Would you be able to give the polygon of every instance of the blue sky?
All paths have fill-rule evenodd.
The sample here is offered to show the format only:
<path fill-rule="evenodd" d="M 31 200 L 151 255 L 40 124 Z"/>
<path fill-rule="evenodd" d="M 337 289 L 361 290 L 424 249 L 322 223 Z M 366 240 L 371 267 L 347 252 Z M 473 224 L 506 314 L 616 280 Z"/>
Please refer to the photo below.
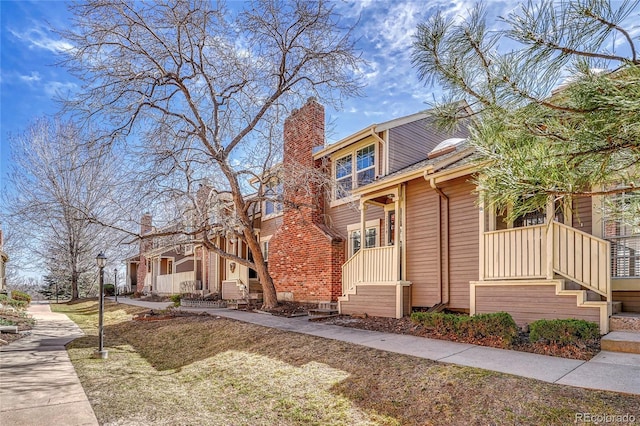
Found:
<path fill-rule="evenodd" d="M 369 64 L 364 70 L 365 97 L 348 100 L 341 111 L 327 109 L 327 120 L 335 123 L 329 130 L 329 142 L 343 138 L 373 123 L 378 123 L 420 111 L 427 107 L 425 102 L 439 96 L 438 90 L 424 86 L 418 79 L 410 61 L 412 38 L 417 25 L 438 10 L 452 16 L 465 15 L 475 2 L 470 0 L 427 0 L 417 1 L 369 0 L 351 1 L 339 0 L 335 5 L 347 23 L 354 22 L 360 16 L 356 34 L 360 39 L 358 47 Z M 70 25 L 67 3 L 60 1 L 14 1 L 0 0 L 1 31 L 0 36 L 0 92 L 1 96 L 0 123 L 0 188 L 4 187 L 9 158 L 8 135 L 20 132 L 35 117 L 56 112 L 59 106 L 53 101 L 54 95 L 76 89 L 78 84 L 63 68 L 55 65 L 59 59 L 56 54 L 67 47 L 57 35 L 51 32 L 50 27 L 64 28 Z M 506 14 L 517 4 L 511 1 L 485 0 L 490 18 Z M 632 22 L 637 22 L 638 14 L 634 14 Z"/>
<path fill-rule="evenodd" d="M 363 71 L 366 85 L 365 97 L 348 100 L 341 111 L 327 109 L 327 119 L 335 123 L 330 129 L 329 140 L 338 140 L 366 126 L 417 112 L 426 108 L 424 101 L 432 99 L 431 90 L 419 82 L 410 63 L 412 36 L 418 23 L 440 9 L 454 15 L 464 13 L 474 2 L 457 0 L 393 1 L 363 0 L 354 2 L 339 1 L 336 6 L 346 22 L 354 22 L 361 13 L 357 34 L 360 38 L 359 47 L 369 64 Z M 56 94 L 75 90 L 79 84 L 61 67 L 56 65 L 59 60 L 58 53 L 67 46 L 49 27 L 65 28 L 70 25 L 67 3 L 60 1 L 14 1 L 0 0 L 1 31 L 0 36 L 0 91 L 1 95 L 0 152 L 0 187 L 4 187 L 10 154 L 8 143 L 9 135 L 21 132 L 34 117 L 57 112 L 58 106 L 53 100 Z M 489 7 L 492 14 L 497 15 L 512 7 L 508 1 L 491 1 Z"/>

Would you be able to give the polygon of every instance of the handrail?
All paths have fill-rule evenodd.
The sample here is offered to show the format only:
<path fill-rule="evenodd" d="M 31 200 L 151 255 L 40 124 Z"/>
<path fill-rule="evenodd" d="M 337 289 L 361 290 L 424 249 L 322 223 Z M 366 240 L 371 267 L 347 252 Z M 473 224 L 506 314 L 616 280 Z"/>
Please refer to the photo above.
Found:
<path fill-rule="evenodd" d="M 397 279 L 394 275 L 394 262 L 396 261 L 395 252 L 396 248 L 394 245 L 361 249 L 356 253 L 342 265 L 342 287 L 343 295 L 353 292 L 356 284 L 361 283 L 373 284 L 378 283 L 386 283 L 391 282 Z"/>
<path fill-rule="evenodd" d="M 546 277 L 545 250 L 545 224 L 525 227 L 513 228 L 502 230 L 485 232 L 483 237 L 484 257 L 484 279 L 541 278 Z"/>
<path fill-rule="evenodd" d="M 610 242 L 558 222 L 553 222 L 554 251 L 553 256 L 553 268 L 555 272 L 611 300 Z"/>

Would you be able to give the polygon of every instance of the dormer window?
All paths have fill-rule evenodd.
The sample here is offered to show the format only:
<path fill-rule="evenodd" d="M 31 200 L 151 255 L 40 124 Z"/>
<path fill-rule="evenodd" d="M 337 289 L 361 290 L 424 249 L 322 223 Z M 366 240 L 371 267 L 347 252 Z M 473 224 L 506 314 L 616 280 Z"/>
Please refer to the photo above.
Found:
<path fill-rule="evenodd" d="M 372 144 L 365 147 L 358 149 L 354 152 L 339 158 L 335 162 L 335 173 L 336 185 L 335 200 L 340 199 L 349 195 L 351 190 L 358 187 L 363 186 L 374 181 L 375 177 L 375 145 Z"/>

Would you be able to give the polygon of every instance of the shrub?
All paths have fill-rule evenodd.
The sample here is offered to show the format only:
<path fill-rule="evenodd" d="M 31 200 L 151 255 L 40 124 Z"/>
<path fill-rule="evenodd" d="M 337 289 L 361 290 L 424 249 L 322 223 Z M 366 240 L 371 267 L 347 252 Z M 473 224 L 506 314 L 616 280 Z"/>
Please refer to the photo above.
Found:
<path fill-rule="evenodd" d="M 11 306 L 17 309 L 22 309 L 26 308 L 28 304 L 27 301 L 21 300 L 17 300 L 10 298 L 6 295 L 4 294 L 0 294 L 0 303 Z"/>
<path fill-rule="evenodd" d="M 143 293 L 136 291 L 130 296 L 133 298 L 141 298 L 143 295 Z"/>
<path fill-rule="evenodd" d="M 110 296 L 116 295 L 115 294 L 115 288 L 113 284 L 104 284 L 104 291 L 105 295 Z"/>
<path fill-rule="evenodd" d="M 30 295 L 24 292 L 16 290 L 12 290 L 11 293 L 11 297 L 13 300 L 24 301 L 28 304 L 30 303 L 32 299 Z"/>
<path fill-rule="evenodd" d="M 459 315 L 443 313 L 436 313 L 416 312 L 411 315 L 412 320 L 432 329 L 439 334 L 452 334 L 461 338 L 468 339 L 500 338 L 503 346 L 510 346 L 518 336 L 519 331 L 517 326 L 511 315 L 505 312 L 482 314 L 471 316 Z"/>
<path fill-rule="evenodd" d="M 544 340 L 555 343 L 568 344 L 573 344 L 585 340 L 595 339 L 599 337 L 599 326 L 592 322 L 576 319 L 557 319 L 555 320 L 539 320 L 535 321 L 529 325 L 530 334 L 529 337 L 530 341 L 535 343 L 540 340 Z"/>
<path fill-rule="evenodd" d="M 174 305 L 174 307 L 179 307 L 181 303 L 181 301 L 182 295 L 178 294 L 173 294 L 175 295 L 171 295 L 170 298 Z"/>

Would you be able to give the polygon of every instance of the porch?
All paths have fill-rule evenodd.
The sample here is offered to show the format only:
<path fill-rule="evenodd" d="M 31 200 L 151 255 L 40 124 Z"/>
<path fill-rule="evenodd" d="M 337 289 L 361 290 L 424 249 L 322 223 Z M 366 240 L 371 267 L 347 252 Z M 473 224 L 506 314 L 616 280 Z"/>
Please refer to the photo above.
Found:
<path fill-rule="evenodd" d="M 621 304 L 613 304 L 611 270 L 612 260 L 610 242 L 581 231 L 554 219 L 541 224 L 498 230 L 480 231 L 480 280 L 470 282 L 471 314 L 501 310 L 509 311 L 516 321 L 522 325 L 541 318 L 580 318 L 599 323 L 601 332 L 606 334 L 609 329 L 609 317 Z M 546 217 L 553 217 L 553 209 L 549 207 Z"/>
<path fill-rule="evenodd" d="M 341 314 L 364 314 L 375 316 L 400 318 L 410 311 L 410 282 L 404 280 L 404 272 L 402 254 L 402 246 L 404 239 L 402 232 L 403 216 L 403 187 L 399 185 L 392 188 L 363 197 L 360 201 L 360 210 L 361 214 L 360 227 L 352 234 L 358 237 L 358 242 L 349 241 L 349 251 L 356 247 L 353 254 L 342 266 L 342 296 L 338 298 L 338 307 Z M 384 208 L 384 224 L 370 229 L 364 215 L 368 205 L 375 205 Z"/>

